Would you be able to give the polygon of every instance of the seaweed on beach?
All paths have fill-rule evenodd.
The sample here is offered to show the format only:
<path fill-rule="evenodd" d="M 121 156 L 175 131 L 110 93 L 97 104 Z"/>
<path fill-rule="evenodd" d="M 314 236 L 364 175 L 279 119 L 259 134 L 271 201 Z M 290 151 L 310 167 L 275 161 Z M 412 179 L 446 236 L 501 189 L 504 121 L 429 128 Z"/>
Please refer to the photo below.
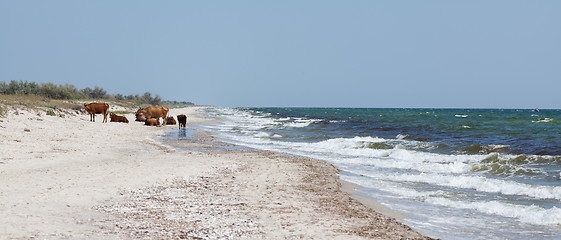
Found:
<path fill-rule="evenodd" d="M 208 177 L 185 179 L 174 179 L 165 184 L 152 186 L 122 193 L 125 200 L 117 204 L 98 207 L 99 210 L 110 214 L 118 219 L 116 223 L 112 221 L 112 226 L 101 226 L 105 229 L 116 234 L 123 233 L 134 238 L 169 239 L 216 239 L 247 238 L 251 239 L 262 238 L 263 233 L 258 224 L 253 221 L 246 203 L 242 202 L 234 196 L 222 195 L 217 195 L 218 190 L 229 187 L 216 179 Z"/>

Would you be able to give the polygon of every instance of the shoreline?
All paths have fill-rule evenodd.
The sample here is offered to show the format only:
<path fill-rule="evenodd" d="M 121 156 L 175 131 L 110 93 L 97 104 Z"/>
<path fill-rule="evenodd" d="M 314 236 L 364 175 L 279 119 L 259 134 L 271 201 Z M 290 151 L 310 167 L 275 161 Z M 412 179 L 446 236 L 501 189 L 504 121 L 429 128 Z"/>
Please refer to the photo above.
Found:
<path fill-rule="evenodd" d="M 0 213 L 0 235 L 10 238 L 89 238 L 93 239 L 116 238 L 128 239 L 185 237 L 190 238 L 226 238 L 230 237 L 253 238 L 356 238 L 426 238 L 393 219 L 370 210 L 369 205 L 358 203 L 360 196 L 348 193 L 352 186 L 340 180 L 334 167 L 323 161 L 298 157 L 290 157 L 268 152 L 255 152 L 233 149 L 212 151 L 205 153 L 176 150 L 178 143 L 156 140 L 169 129 L 178 127 L 149 127 L 134 121 L 134 115 L 128 113 L 130 124 L 91 122 L 86 114 L 69 115 L 63 118 L 43 115 L 39 112 L 23 110 L 10 110 L 0 123 L 3 137 L 1 151 L 11 153 L 0 158 L 1 185 L 0 190 L 0 207 L 6 210 Z M 195 108 L 170 109 L 170 114 L 190 112 L 188 125 L 207 120 L 195 116 Z M 217 145 L 212 136 L 197 137 L 196 141 L 185 143 L 200 147 Z"/>
<path fill-rule="evenodd" d="M 377 201 L 373 199 L 358 195 L 357 191 L 356 189 L 360 187 L 359 185 L 346 181 L 339 179 L 342 185 L 341 191 L 347 193 L 354 199 L 373 210 L 381 214 L 395 219 L 399 221 L 402 221 L 408 218 L 404 215 L 390 209 L 385 206 Z"/>

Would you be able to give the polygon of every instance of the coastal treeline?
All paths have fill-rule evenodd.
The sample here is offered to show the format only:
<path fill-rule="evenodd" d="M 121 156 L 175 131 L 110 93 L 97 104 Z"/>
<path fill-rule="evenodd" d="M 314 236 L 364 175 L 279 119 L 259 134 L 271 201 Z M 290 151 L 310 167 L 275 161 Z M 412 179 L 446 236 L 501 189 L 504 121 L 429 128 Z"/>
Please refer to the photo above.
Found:
<path fill-rule="evenodd" d="M 62 84 L 58 85 L 53 83 L 39 83 L 33 82 L 12 80 L 9 83 L 5 81 L 0 81 L 0 94 L 15 95 L 36 95 L 51 99 L 68 100 L 91 99 L 127 100 L 134 101 L 140 105 L 144 104 L 153 105 L 162 105 L 166 103 L 188 105 L 195 105 L 190 102 L 163 101 L 159 95 L 152 96 L 151 92 L 146 92 L 141 95 L 137 94 L 133 95 L 113 94 L 108 94 L 107 91 L 100 87 L 91 88 L 87 87 L 80 90 L 70 84 Z"/>

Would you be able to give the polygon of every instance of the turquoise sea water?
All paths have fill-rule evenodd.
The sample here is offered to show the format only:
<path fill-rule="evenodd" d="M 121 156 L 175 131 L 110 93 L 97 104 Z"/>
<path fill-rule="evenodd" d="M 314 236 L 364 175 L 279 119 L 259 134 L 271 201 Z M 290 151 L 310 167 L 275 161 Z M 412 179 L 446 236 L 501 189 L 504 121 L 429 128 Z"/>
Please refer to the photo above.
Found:
<path fill-rule="evenodd" d="M 223 121 L 202 126 L 214 133 L 224 141 L 256 149 L 271 150 L 321 159 L 333 164 L 342 170 L 341 178 L 360 185 L 359 194 L 376 200 L 409 217 L 404 222 L 420 232 L 429 236 L 446 239 L 561 239 L 561 110 L 443 109 L 365 109 L 343 108 L 215 108 L 207 110 L 209 114 L 221 117 Z"/>

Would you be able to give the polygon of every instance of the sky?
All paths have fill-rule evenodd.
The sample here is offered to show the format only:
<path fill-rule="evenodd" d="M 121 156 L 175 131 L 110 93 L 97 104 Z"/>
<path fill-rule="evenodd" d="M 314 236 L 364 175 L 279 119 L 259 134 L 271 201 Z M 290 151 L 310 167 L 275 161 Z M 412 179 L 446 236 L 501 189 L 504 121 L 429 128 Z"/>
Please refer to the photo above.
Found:
<path fill-rule="evenodd" d="M 79 89 L 98 86 L 113 94 L 141 94 L 149 92 L 165 100 L 188 101 L 198 104 L 231 107 L 306 107 L 489 108 L 561 108 L 561 1 L 555 0 L 481 0 L 459 1 L 377 0 L 234 1 L 16 1 L 0 0 L 0 81 L 18 80 L 73 85 Z"/>

